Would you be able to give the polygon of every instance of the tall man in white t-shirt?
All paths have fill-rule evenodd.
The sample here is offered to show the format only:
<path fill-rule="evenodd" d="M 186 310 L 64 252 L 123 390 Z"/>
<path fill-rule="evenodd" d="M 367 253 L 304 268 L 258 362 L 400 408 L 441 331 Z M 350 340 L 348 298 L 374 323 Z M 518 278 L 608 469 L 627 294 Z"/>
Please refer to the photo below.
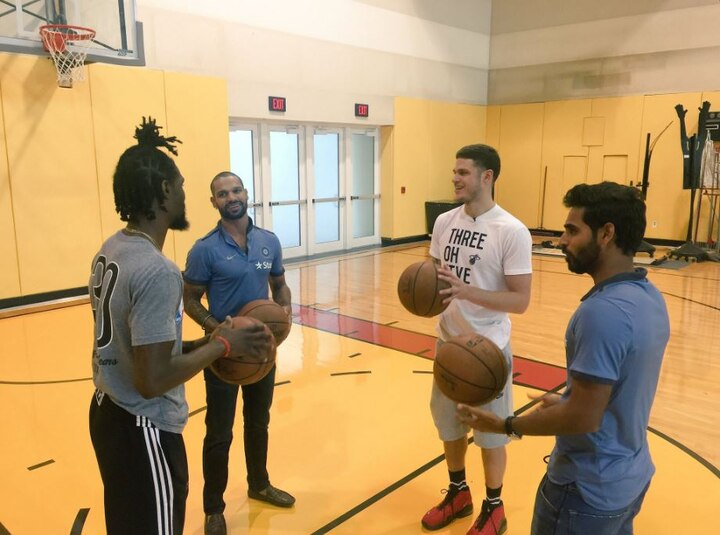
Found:
<path fill-rule="evenodd" d="M 501 348 L 508 362 L 509 377 L 504 392 L 483 407 L 504 418 L 512 414 L 512 355 L 509 342 L 511 326 L 508 313 L 524 313 L 530 301 L 532 239 L 526 226 L 494 202 L 493 190 L 500 171 L 500 159 L 496 150 L 488 145 L 477 144 L 464 147 L 457 152 L 453 181 L 456 200 L 464 205 L 438 216 L 433 229 L 430 254 L 440 266 L 438 277 L 450 283 L 450 288 L 441 292 L 450 303 L 441 315 L 438 327 L 438 347 L 450 337 L 470 333 L 478 333 L 488 338 Z M 457 420 L 456 403 L 444 396 L 433 382 L 431 412 L 444 448 L 450 479 L 449 487 L 442 502 L 428 511 L 422 519 L 422 525 L 429 530 L 440 529 L 457 518 L 469 516 L 473 511 L 472 497 L 465 476 L 465 460 L 469 427 Z M 486 489 L 486 496 L 479 515 L 467 535 L 501 535 L 507 528 L 501 493 L 507 458 L 505 446 L 510 437 L 494 434 L 474 432 L 474 443 L 481 447 Z"/>

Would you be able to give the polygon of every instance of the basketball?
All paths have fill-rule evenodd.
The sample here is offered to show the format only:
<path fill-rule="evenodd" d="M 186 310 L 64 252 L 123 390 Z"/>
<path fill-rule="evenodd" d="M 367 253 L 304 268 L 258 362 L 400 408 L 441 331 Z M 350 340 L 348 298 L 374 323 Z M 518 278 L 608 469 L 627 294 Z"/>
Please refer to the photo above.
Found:
<path fill-rule="evenodd" d="M 433 370 L 434 379 L 438 387 L 446 396 L 455 401 L 473 405 L 484 404 L 496 398 L 504 389 L 508 375 L 508 365 L 500 348 L 487 338 L 477 334 L 452 337 L 441 345 L 435 358 Z"/>
<path fill-rule="evenodd" d="M 226 382 L 239 385 L 246 385 L 255 383 L 265 377 L 270 371 L 275 363 L 276 351 L 276 345 L 273 343 L 269 354 L 262 358 L 241 356 L 243 357 L 222 357 L 215 360 L 210 366 L 213 372 L 221 379 Z M 232 317 L 233 328 L 241 328 L 253 323 L 261 323 L 257 320 L 249 317 Z M 266 326 L 266 332 L 270 329 Z"/>
<path fill-rule="evenodd" d="M 259 320 L 269 327 L 275 339 L 277 347 L 288 337 L 292 324 L 290 318 L 283 308 L 275 302 L 271 300 L 262 299 L 248 302 L 238 313 L 238 316 L 248 316 Z"/>
<path fill-rule="evenodd" d="M 442 303 L 443 297 L 439 295 L 439 291 L 450 287 L 449 283 L 438 279 L 436 265 L 432 259 L 412 264 L 405 269 L 398 280 L 398 296 L 403 306 L 411 313 L 419 316 L 428 317 L 436 316 L 445 310 L 446 306 Z"/>

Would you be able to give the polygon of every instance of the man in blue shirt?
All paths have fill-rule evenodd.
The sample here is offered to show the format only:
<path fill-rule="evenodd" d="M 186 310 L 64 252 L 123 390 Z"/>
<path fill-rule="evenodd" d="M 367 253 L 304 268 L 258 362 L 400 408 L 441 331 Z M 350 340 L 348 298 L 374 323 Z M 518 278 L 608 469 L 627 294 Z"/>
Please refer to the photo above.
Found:
<path fill-rule="evenodd" d="M 523 435 L 557 435 L 547 472 L 538 489 L 531 533 L 537 535 L 561 533 L 602 535 L 631 534 L 633 520 L 639 511 L 654 471 L 648 447 L 646 429 L 657 386 L 662 360 L 669 336 L 669 323 L 666 305 L 659 291 L 648 281 L 646 269 L 634 269 L 633 258 L 645 231 L 645 205 L 637 189 L 608 182 L 593 185 L 579 184 L 565 194 L 564 203 L 570 210 L 559 242 L 571 272 L 590 274 L 596 284 L 582 299 L 566 330 L 567 390 L 561 395 L 548 394 L 540 398 L 540 409 L 525 416 L 501 419 L 490 413 L 462 405 L 457 406 L 460 419 L 479 429 L 519 437 Z"/>
<path fill-rule="evenodd" d="M 231 172 L 221 172 L 211 180 L 211 203 L 219 211 L 221 219 L 215 228 L 194 244 L 188 255 L 184 279 L 184 300 L 186 313 L 206 331 L 212 331 L 222 318 L 235 315 L 249 301 L 268 298 L 268 288 L 272 293 L 273 300 L 291 314 L 291 292 L 285 281 L 281 245 L 275 234 L 255 226 L 247 213 L 248 194 L 240 178 Z M 228 480 L 228 459 L 239 386 L 223 382 L 207 367 L 204 372 L 207 399 L 206 428 L 203 450 L 205 535 L 224 535 L 227 530 L 223 514 L 225 507 L 223 496 Z M 249 497 L 282 507 L 291 507 L 295 501 L 294 497 L 270 484 L 267 468 L 268 430 L 275 378 L 275 366 L 269 374 L 256 383 L 242 386 L 244 429 L 244 442 Z M 205 308 L 200 299 L 206 294 L 209 307 Z"/>

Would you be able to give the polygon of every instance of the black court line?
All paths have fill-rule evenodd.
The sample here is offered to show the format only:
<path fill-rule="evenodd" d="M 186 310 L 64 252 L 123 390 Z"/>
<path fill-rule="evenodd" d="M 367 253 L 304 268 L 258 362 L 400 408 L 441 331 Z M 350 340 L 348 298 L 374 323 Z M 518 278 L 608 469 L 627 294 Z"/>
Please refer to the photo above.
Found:
<path fill-rule="evenodd" d="M 54 463 L 55 462 L 52 458 L 48 460 L 31 466 L 26 469 L 29 471 L 35 470 L 37 469 Z"/>
<path fill-rule="evenodd" d="M 660 292 L 661 294 L 673 297 L 689 302 L 703 306 L 711 309 L 720 311 L 720 307 L 715 306 L 692 299 L 674 294 L 667 292 Z"/>
<path fill-rule="evenodd" d="M 11 535 L 11 533 L 7 530 L 1 522 L 0 524 L 0 535 Z"/>
<path fill-rule="evenodd" d="M 65 380 L 45 381 L 0 381 L 0 384 L 7 385 L 39 385 L 58 384 L 78 382 L 91 381 L 93 377 L 86 377 L 88 378 L 69 379 Z"/>
<path fill-rule="evenodd" d="M 207 406 L 203 406 L 203 407 L 197 409 L 189 413 L 189 417 L 191 417 L 201 412 L 203 412 L 207 410 Z"/>
<path fill-rule="evenodd" d="M 413 370 L 413 372 L 411 373 L 418 374 L 433 374 L 433 371 L 431 370 Z"/>
<path fill-rule="evenodd" d="M 358 356 L 362 355 L 362 353 L 355 353 L 347 356 L 349 357 L 347 358 L 354 358 Z"/>
<path fill-rule="evenodd" d="M 89 508 L 84 508 L 79 510 L 77 514 L 70 532 L 70 535 L 81 535 L 88 515 L 90 510 Z"/>
<path fill-rule="evenodd" d="M 338 372 L 329 374 L 332 376 L 341 376 L 350 375 L 365 374 L 369 374 L 373 373 L 369 370 L 365 370 L 363 371 L 343 372 Z"/>
<path fill-rule="evenodd" d="M 397 319 L 396 321 L 392 321 L 384 324 L 386 326 L 391 326 L 397 323 L 398 323 Z"/>
<path fill-rule="evenodd" d="M 286 381 L 281 381 L 274 384 L 274 387 L 280 386 L 288 384 L 292 383 L 291 382 L 290 380 L 284 380 Z"/>
<path fill-rule="evenodd" d="M 651 427 L 648 427 L 648 431 L 667 441 L 681 450 L 697 461 L 711 471 L 716 477 L 720 478 L 720 469 L 716 467 L 693 451 L 674 439 L 663 433 Z"/>
<path fill-rule="evenodd" d="M 310 535 L 322 535 L 336 528 L 343 523 L 409 482 L 426 472 L 440 463 L 445 459 L 445 455 L 441 454 L 404 477 L 382 490 L 329 523 L 315 531 Z M 538 400 L 533 400 L 514 413 L 517 415 L 521 414 L 539 402 Z M 553 392 L 563 387 L 564 383 L 552 390 Z M 468 444 L 472 444 L 474 441 L 471 436 L 468 440 Z"/>
<path fill-rule="evenodd" d="M 359 331 L 355 330 L 353 331 L 351 331 L 343 333 L 338 333 L 339 335 L 349 337 L 349 336 L 357 333 Z"/>
<path fill-rule="evenodd" d="M 428 348 L 429 349 L 424 349 L 416 353 L 414 355 L 421 356 L 430 351 L 432 350 Z"/>
<path fill-rule="evenodd" d="M 376 494 L 367 500 L 358 505 L 324 526 L 313 532 L 311 535 L 321 535 L 327 533 L 338 526 L 364 510 L 386 496 L 435 466 L 444 460 L 445 456 L 442 454 L 404 477 Z"/>

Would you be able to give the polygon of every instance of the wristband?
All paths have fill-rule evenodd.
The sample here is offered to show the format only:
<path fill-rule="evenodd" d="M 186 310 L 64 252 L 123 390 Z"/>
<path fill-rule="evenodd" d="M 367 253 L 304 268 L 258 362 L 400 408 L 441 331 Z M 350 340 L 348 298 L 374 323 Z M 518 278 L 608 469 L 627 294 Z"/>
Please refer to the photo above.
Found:
<path fill-rule="evenodd" d="M 212 314 L 208 313 L 206 317 L 202 320 L 201 325 L 200 323 L 201 329 L 205 330 L 204 329 L 204 326 L 208 319 L 210 319 L 212 316 Z"/>
<path fill-rule="evenodd" d="M 212 339 L 219 341 L 223 344 L 225 348 L 225 352 L 222 356 L 226 358 L 230 356 L 230 353 L 231 349 L 230 344 L 228 340 L 222 336 L 218 335 L 217 335 Z"/>

